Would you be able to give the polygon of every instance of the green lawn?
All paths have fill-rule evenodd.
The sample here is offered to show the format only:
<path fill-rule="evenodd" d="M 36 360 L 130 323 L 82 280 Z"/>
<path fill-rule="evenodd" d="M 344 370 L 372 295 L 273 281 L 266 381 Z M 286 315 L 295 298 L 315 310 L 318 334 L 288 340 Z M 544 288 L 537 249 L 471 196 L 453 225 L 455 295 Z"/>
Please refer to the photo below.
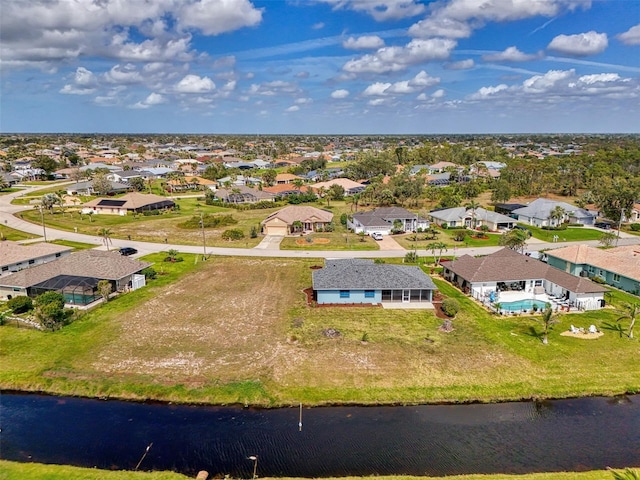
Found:
<path fill-rule="evenodd" d="M 29 234 L 28 233 L 13 229 L 4 225 L 0 225 L 0 240 L 4 239 L 14 241 L 28 240 L 29 239 L 38 238 L 38 236 Z"/>
<path fill-rule="evenodd" d="M 518 224 L 525 227 L 531 231 L 533 237 L 548 242 L 553 242 L 554 235 L 558 235 L 560 242 L 584 241 L 593 240 L 599 240 L 603 234 L 601 231 L 589 228 L 579 227 L 569 227 L 564 230 L 547 230 L 525 224 Z"/>
<path fill-rule="evenodd" d="M 400 235 L 394 235 L 393 238 L 406 249 L 411 250 L 415 248 L 419 250 L 424 250 L 430 244 L 436 242 L 441 242 L 447 245 L 449 252 L 455 247 L 463 248 L 470 247 L 498 246 L 501 234 L 491 233 L 486 234 L 486 238 L 477 238 L 470 235 L 477 233 L 467 229 L 468 234 L 463 241 L 454 240 L 453 236 L 461 230 L 436 228 L 438 232 L 436 239 L 427 238 L 426 233 L 408 233 Z"/>
<path fill-rule="evenodd" d="M 0 479 L 5 480 L 159 480 L 186 480 L 194 477 L 188 477 L 174 472 L 149 472 L 111 471 L 60 465 L 48 465 L 36 463 L 23 463 L 0 460 Z M 383 480 L 431 480 L 435 479 L 458 480 L 598 480 L 613 479 L 611 472 L 601 471 L 540 473 L 517 475 L 497 474 L 481 475 L 477 474 L 467 475 L 458 475 L 443 477 L 411 476 L 406 475 L 363 477 L 340 477 L 340 480 L 364 480 L 368 479 Z M 301 480 L 285 477 L 278 477 L 277 480 Z M 264 480 L 271 480 L 271 477 L 259 477 Z"/>
<path fill-rule="evenodd" d="M 462 308 L 453 322 L 455 330 L 447 335 L 437 330 L 442 321 L 429 310 L 390 310 L 374 307 L 308 307 L 301 292 L 311 284 L 311 267 L 322 261 L 214 257 L 206 262 L 196 263 L 198 256 L 185 255 L 182 263 L 164 263 L 162 253 L 149 257 L 160 274 L 148 287 L 116 298 L 54 334 L 5 326 L 0 329 L 3 359 L 0 374 L 0 388 L 76 395 L 139 399 L 159 399 L 178 402 L 269 405 L 352 403 L 371 404 L 515 400 L 526 398 L 558 398 L 589 395 L 609 395 L 640 391 L 640 371 L 637 367 L 638 339 L 628 339 L 618 331 L 616 311 L 610 307 L 597 312 L 560 314 L 545 347 L 540 340 L 541 324 L 538 316 L 494 316 L 447 283 L 434 278 L 442 293 L 459 301 Z M 606 335 L 591 341 L 559 335 L 571 324 L 585 328 L 594 323 Z M 637 298 L 616 290 L 609 303 L 615 305 Z M 322 333 L 330 328 L 341 332 L 337 340 Z"/>
<path fill-rule="evenodd" d="M 48 243 L 66 246 L 73 248 L 75 250 L 81 250 L 95 248 L 98 244 L 91 244 L 79 242 L 64 240 L 55 240 Z"/>

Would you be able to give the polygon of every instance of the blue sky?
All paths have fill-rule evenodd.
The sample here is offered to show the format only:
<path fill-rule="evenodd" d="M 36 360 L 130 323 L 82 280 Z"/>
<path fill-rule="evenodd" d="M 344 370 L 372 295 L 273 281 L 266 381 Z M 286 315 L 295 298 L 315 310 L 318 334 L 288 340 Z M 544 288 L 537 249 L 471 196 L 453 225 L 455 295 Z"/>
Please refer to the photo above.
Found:
<path fill-rule="evenodd" d="M 640 123 L 640 0 L 232 0 L 3 0 L 0 21 L 1 90 L 0 95 L 0 131 L 5 132 L 213 133 L 278 134 L 387 134 L 565 132 L 638 132 Z"/>

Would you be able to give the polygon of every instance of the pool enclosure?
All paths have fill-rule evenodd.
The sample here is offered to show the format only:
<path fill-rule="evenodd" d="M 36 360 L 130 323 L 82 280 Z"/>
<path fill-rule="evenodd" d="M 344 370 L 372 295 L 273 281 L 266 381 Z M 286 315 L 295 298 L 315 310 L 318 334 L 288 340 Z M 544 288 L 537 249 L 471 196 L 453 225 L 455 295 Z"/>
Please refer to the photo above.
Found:
<path fill-rule="evenodd" d="M 59 275 L 35 285 L 29 288 L 28 293 L 29 297 L 35 297 L 47 292 L 52 291 L 60 293 L 64 296 L 66 304 L 84 306 L 102 298 L 97 288 L 98 282 L 103 279 L 92 277 L 87 277 L 68 275 Z M 115 286 L 111 281 L 113 290 L 115 291 Z"/>

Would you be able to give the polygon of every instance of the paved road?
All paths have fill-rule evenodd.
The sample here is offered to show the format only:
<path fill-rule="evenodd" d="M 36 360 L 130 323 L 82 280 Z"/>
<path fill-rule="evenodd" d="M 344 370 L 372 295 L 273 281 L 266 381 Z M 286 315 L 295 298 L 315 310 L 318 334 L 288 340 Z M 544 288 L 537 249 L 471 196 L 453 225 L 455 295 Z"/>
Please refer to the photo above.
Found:
<path fill-rule="evenodd" d="M 353 251 L 348 250 L 336 251 L 283 251 L 273 248 L 273 240 L 266 241 L 267 248 L 247 248 L 206 247 L 206 252 L 203 246 L 191 246 L 176 244 L 153 243 L 113 239 L 110 248 L 117 248 L 127 246 L 136 248 L 139 252 L 136 256 L 173 249 L 186 253 L 202 254 L 222 256 L 278 257 L 297 258 L 402 258 L 406 253 L 405 249 L 397 250 Z M 44 227 L 20 219 L 16 214 L 34 207 L 22 205 L 12 205 L 11 201 L 25 192 L 14 192 L 4 195 L 0 195 L 0 221 L 9 227 L 32 234 L 42 236 Z M 96 236 L 58 230 L 46 227 L 47 241 L 58 239 L 99 245 L 99 249 L 107 248 L 102 244 L 102 239 Z M 565 246 L 573 244 L 587 244 L 593 246 L 599 246 L 599 241 L 555 243 L 548 243 L 532 238 L 528 243 L 528 251 L 537 251 Z M 503 247 L 476 247 L 474 248 L 458 248 L 450 249 L 444 254 L 459 256 L 466 254 L 474 256 L 491 254 Z M 618 245 L 640 244 L 640 237 L 636 236 L 626 235 L 619 239 Z M 51 186 L 35 187 L 31 186 L 24 191 L 35 191 L 48 188 Z M 423 249 L 417 249 L 418 254 L 424 256 L 433 254 Z"/>

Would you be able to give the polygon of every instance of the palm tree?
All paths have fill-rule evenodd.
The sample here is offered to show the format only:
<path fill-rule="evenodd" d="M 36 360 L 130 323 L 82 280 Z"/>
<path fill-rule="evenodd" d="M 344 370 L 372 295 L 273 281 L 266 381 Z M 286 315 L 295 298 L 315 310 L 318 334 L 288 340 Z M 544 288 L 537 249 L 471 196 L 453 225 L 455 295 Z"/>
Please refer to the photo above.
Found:
<path fill-rule="evenodd" d="M 547 307 L 542 313 L 543 330 L 543 334 L 542 343 L 546 345 L 548 342 L 548 334 L 550 327 L 554 324 L 559 322 L 555 316 L 551 307 Z"/>
<path fill-rule="evenodd" d="M 617 311 L 621 316 L 616 320 L 619 322 L 623 320 L 630 320 L 628 335 L 629 338 L 633 338 L 633 331 L 637 315 L 640 313 L 640 303 L 627 303 L 622 305 L 622 310 Z"/>
<path fill-rule="evenodd" d="M 522 229 L 513 229 L 507 232 L 500 236 L 499 243 L 500 245 L 505 246 L 513 250 L 521 252 L 523 251 L 526 244 L 526 241 L 529 237 L 527 231 Z"/>
<path fill-rule="evenodd" d="M 103 237 L 102 238 L 102 242 L 106 245 L 107 251 L 109 251 L 109 244 L 112 244 L 111 238 L 111 234 L 112 234 L 111 230 L 103 227 L 99 231 L 99 236 Z"/>
<path fill-rule="evenodd" d="M 640 473 L 636 470 L 630 468 L 626 468 L 624 471 L 618 472 L 608 467 L 607 469 L 610 470 L 613 476 L 614 480 L 640 480 Z"/>
<path fill-rule="evenodd" d="M 480 204 L 477 202 L 473 200 L 469 201 L 466 205 L 465 203 L 465 208 L 471 210 L 472 220 L 471 228 L 474 229 L 476 228 L 476 211 L 479 207 L 480 209 Z"/>
<path fill-rule="evenodd" d="M 554 207 L 551 211 L 548 218 L 553 221 L 554 225 L 555 226 L 559 225 L 563 221 L 565 214 L 566 216 L 566 212 L 564 208 L 558 205 L 558 206 Z"/>
<path fill-rule="evenodd" d="M 447 246 L 445 243 L 441 242 L 432 242 L 426 246 L 426 249 L 431 251 L 434 256 L 435 261 L 435 265 L 438 265 L 440 260 L 442 256 L 443 251 L 447 251 Z M 437 257 L 437 259 L 435 254 L 436 250 L 439 252 Z"/>

